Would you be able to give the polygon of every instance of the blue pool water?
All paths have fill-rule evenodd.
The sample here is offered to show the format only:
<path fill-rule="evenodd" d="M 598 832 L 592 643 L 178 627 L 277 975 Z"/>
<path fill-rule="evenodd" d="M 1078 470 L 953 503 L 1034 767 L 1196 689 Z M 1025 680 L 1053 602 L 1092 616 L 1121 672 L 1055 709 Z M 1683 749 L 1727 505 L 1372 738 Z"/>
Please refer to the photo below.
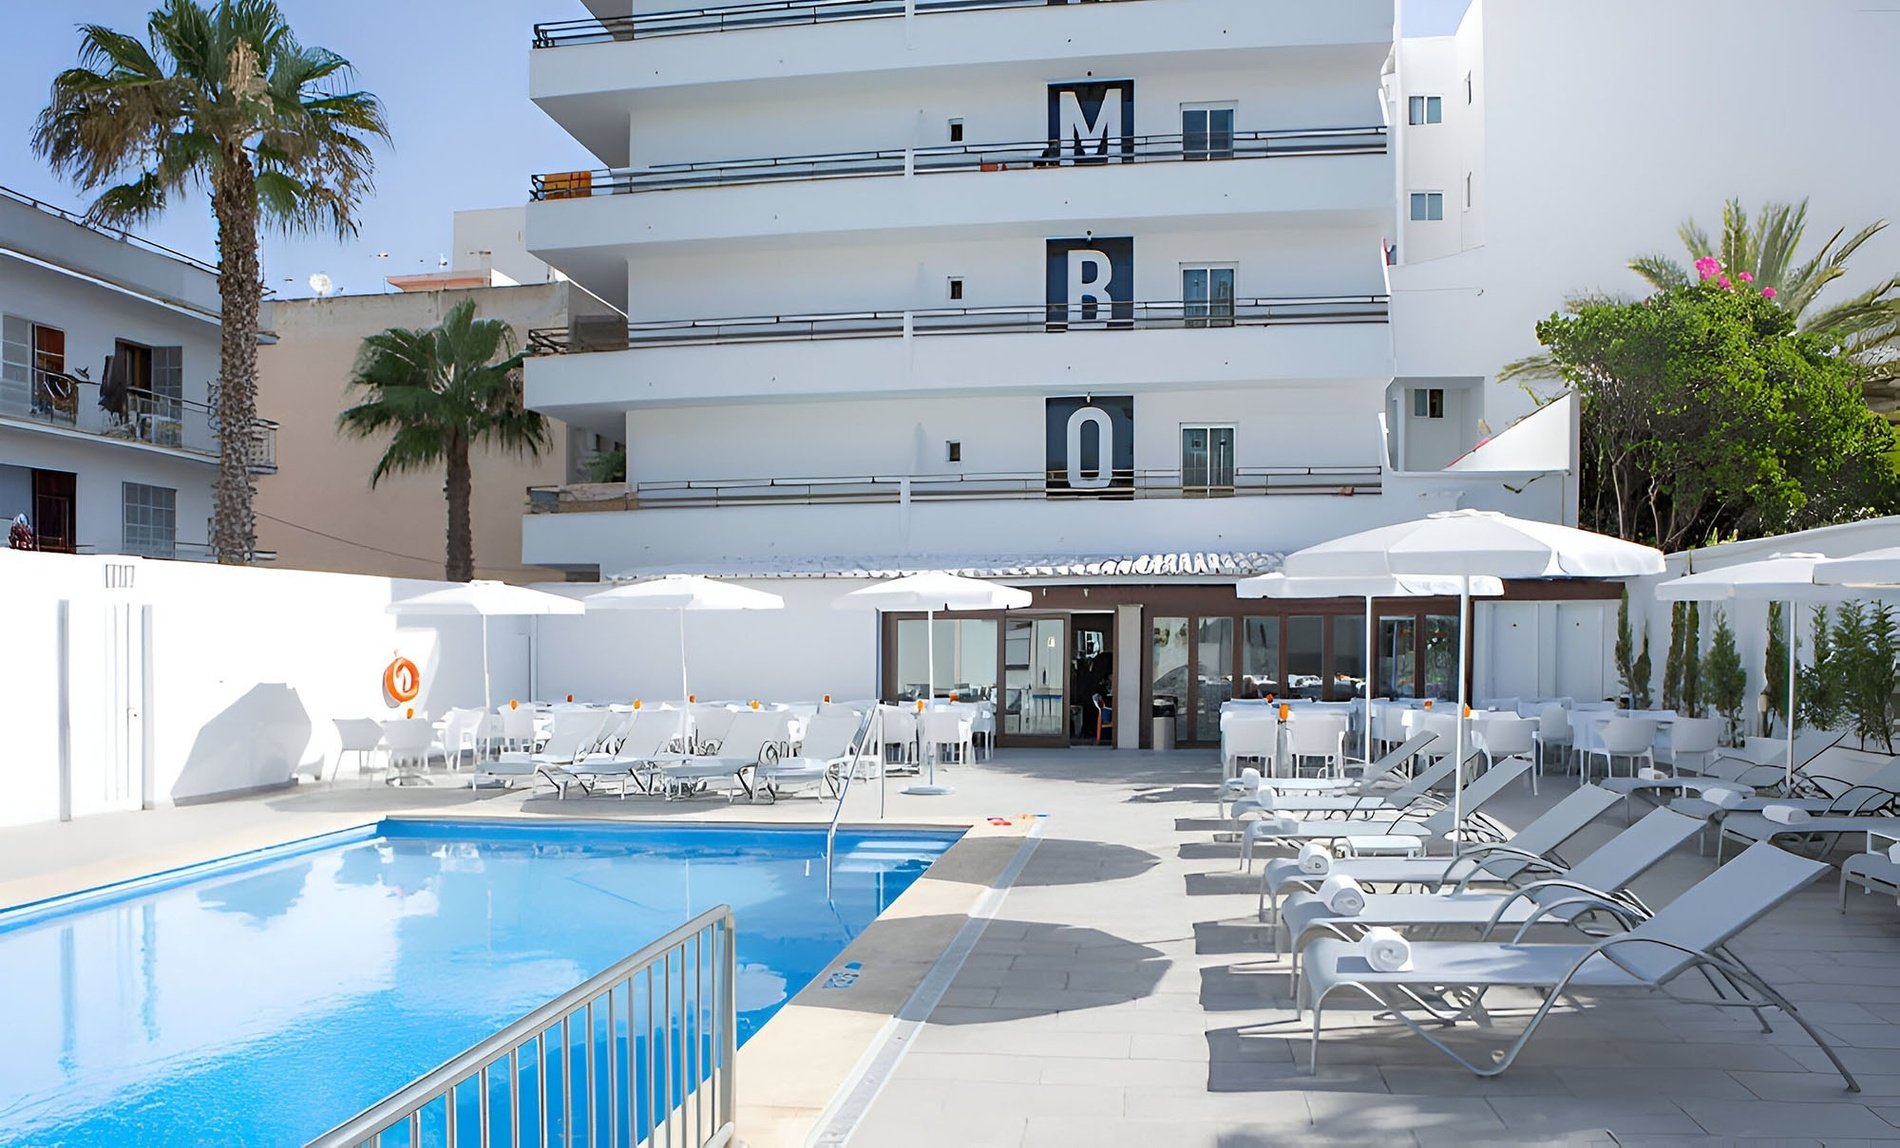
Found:
<path fill-rule="evenodd" d="M 522 825 L 445 821 L 390 822 L 0 917 L 0 1145 L 296 1145 L 332 1126 L 707 908 L 730 903 L 737 923 L 739 1038 L 742 1042 L 810 981 L 956 838 L 956 833 L 840 831 L 828 890 L 822 830 L 659 827 L 567 822 Z"/>

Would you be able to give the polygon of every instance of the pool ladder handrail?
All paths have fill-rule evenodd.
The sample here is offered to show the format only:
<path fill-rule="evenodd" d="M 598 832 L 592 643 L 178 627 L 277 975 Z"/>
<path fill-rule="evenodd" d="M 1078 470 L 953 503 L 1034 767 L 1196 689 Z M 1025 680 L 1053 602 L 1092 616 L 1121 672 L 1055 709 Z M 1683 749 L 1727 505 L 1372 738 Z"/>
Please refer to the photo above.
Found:
<path fill-rule="evenodd" d="M 385 1133 L 403 1127 L 410 1145 L 422 1144 L 426 1108 L 442 1103 L 439 1123 L 449 1144 L 459 1143 L 456 1091 L 475 1087 L 478 1130 L 473 1142 L 485 1146 L 495 1141 L 490 1094 L 498 1067 L 505 1066 L 506 1112 L 513 1125 L 504 1142 L 550 1148 L 555 1142 L 576 1143 L 584 1130 L 575 1126 L 578 1093 L 584 1093 L 585 1143 L 597 1143 L 602 1105 L 596 1093 L 596 1022 L 603 1009 L 607 1029 L 605 1079 L 625 1086 L 625 1095 L 612 1088 L 604 1100 L 611 1124 L 606 1141 L 640 1143 L 675 1143 L 676 1130 L 686 1148 L 724 1148 L 735 1140 L 736 990 L 736 935 L 732 907 L 721 903 L 544 1004 L 307 1144 L 304 1148 L 376 1148 Z M 632 1053 L 636 985 L 644 972 L 646 1002 L 645 1038 L 660 1045 L 647 1051 L 644 1073 Z M 539 1128 L 522 1129 L 522 1088 L 527 1048 L 533 1050 Z M 585 1068 L 575 1066 L 573 1020 L 584 1017 Z M 629 1037 L 623 1052 L 616 1025 L 616 1002 L 626 987 L 623 1017 Z M 561 1064 L 559 1096 L 551 1096 L 548 1066 L 555 1059 Z M 549 1108 L 559 1102 L 566 1126 L 550 1129 Z M 636 1129 L 639 1101 L 646 1103 L 651 1128 Z M 702 1027 L 710 1012 L 710 1056 Z M 659 1020 L 655 1019 L 655 987 L 659 988 Z"/>
<path fill-rule="evenodd" d="M 833 858 L 835 838 L 851 785 L 867 745 L 875 746 L 878 753 L 876 763 L 880 780 L 880 820 L 883 815 L 882 788 L 883 769 L 882 710 L 881 705 L 873 704 L 861 722 L 858 730 L 852 741 L 842 784 L 839 788 L 834 812 L 829 824 L 826 837 L 825 860 L 828 881 Z M 870 736 L 874 729 L 881 735 L 874 741 Z"/>

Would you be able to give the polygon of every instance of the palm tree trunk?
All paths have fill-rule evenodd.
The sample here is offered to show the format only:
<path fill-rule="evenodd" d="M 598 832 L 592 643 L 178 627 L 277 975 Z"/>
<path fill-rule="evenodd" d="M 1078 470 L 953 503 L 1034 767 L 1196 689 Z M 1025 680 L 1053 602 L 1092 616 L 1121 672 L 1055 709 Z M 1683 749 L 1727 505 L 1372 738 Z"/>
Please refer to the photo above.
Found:
<path fill-rule="evenodd" d="M 241 146 L 226 147 L 221 168 L 214 180 L 212 204 L 218 227 L 221 334 L 219 386 L 216 411 L 219 457 L 214 492 L 213 550 L 219 563 L 245 565 L 253 561 L 255 544 L 254 489 L 249 468 L 252 427 L 255 419 L 257 339 L 262 288 L 259 265 L 254 170 Z"/>
<path fill-rule="evenodd" d="M 467 582 L 474 578 L 472 547 L 471 496 L 472 479 L 468 441 L 459 431 L 451 437 L 446 462 L 445 495 L 448 508 L 448 530 L 446 552 L 445 579 L 455 582 Z"/>

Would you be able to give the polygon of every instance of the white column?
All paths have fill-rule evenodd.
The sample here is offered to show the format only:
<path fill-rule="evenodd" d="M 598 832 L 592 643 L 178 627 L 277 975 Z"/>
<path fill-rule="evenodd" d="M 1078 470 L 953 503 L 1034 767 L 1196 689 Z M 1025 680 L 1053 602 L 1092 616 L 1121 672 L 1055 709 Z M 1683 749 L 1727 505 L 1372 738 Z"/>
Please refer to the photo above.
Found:
<path fill-rule="evenodd" d="M 1142 665 L 1145 640 L 1141 606 L 1120 604 L 1115 611 L 1114 666 L 1115 745 L 1117 749 L 1137 749 L 1149 715 L 1142 685 Z"/>

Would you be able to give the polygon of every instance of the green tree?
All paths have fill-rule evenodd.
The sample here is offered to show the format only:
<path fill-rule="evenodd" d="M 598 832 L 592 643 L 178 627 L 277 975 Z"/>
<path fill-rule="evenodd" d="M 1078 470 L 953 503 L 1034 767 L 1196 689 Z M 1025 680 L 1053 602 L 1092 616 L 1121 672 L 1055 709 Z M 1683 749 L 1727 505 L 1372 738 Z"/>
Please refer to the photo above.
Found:
<path fill-rule="evenodd" d="M 1682 689 L 1685 647 L 1686 604 L 1681 602 L 1673 602 L 1670 608 L 1670 627 L 1669 642 L 1665 658 L 1662 691 L 1662 707 L 1667 710 L 1676 711 L 1682 708 Z"/>
<path fill-rule="evenodd" d="M 1867 749 L 1871 740 L 1875 742 L 1892 754 L 1892 735 L 1895 722 L 1893 697 L 1897 683 L 1895 662 L 1900 649 L 1894 633 L 1895 616 L 1890 606 L 1850 602 L 1837 607 L 1831 640 L 1837 668 L 1837 682 L 1842 691 L 1842 717 L 1859 740 L 1861 749 Z"/>
<path fill-rule="evenodd" d="M 1709 701 L 1724 719 L 1730 744 L 1739 744 L 1743 732 L 1742 709 L 1746 694 L 1747 676 L 1736 645 L 1734 635 L 1723 612 L 1717 611 L 1712 643 L 1706 666 Z"/>
<path fill-rule="evenodd" d="M 1789 720 L 1787 695 L 1788 687 L 1788 661 L 1789 655 L 1782 603 L 1772 601 L 1768 604 L 1766 646 L 1764 662 L 1764 695 L 1768 727 L 1761 730 L 1763 737 L 1771 734 L 1773 721 L 1779 720 L 1785 723 Z"/>
<path fill-rule="evenodd" d="M 1681 703 L 1682 711 L 1694 717 L 1702 717 L 1705 711 L 1701 674 L 1699 606 L 1691 600 L 1686 606 Z"/>
<path fill-rule="evenodd" d="M 1834 646 L 1834 632 L 1829 608 L 1824 604 L 1813 607 L 1811 622 L 1811 664 L 1797 667 L 1798 700 L 1798 721 L 1812 729 L 1840 729 L 1844 707 L 1844 665 Z"/>
<path fill-rule="evenodd" d="M 221 563 L 249 563 L 255 546 L 249 447 L 255 419 L 256 351 L 262 283 L 257 232 L 263 224 L 289 232 L 328 230 L 342 237 L 356 233 L 356 207 L 371 188 L 372 140 L 388 137 L 381 106 L 373 95 L 353 89 L 350 63 L 331 51 L 301 45 L 272 0 L 167 0 L 149 15 L 145 40 L 95 24 L 81 25 L 78 64 L 57 74 L 33 135 L 33 149 L 52 169 L 87 190 L 105 188 L 87 212 L 94 221 L 123 226 L 150 220 L 182 192 L 207 189 L 217 226 L 222 330 L 216 411 L 220 451 L 212 544 Z"/>
<path fill-rule="evenodd" d="M 1890 455 L 1897 445 L 1894 430 L 1861 401 L 1858 366 L 1826 338 L 1796 332 L 1792 317 L 1768 298 L 1708 281 L 1669 288 L 1639 302 L 1593 302 L 1539 323 L 1536 332 L 1550 354 L 1506 367 L 1510 378 L 1552 374 L 1577 390 L 1582 403 L 1580 517 L 1584 526 L 1673 551 L 1718 537 L 1756 537 L 1884 514 L 1900 508 L 1900 484 Z"/>
<path fill-rule="evenodd" d="M 480 446 L 534 458 L 551 443 L 545 419 L 521 405 L 521 362 L 513 331 L 502 321 L 477 319 L 475 303 L 466 299 L 451 309 L 438 327 L 424 330 L 393 328 L 364 339 L 349 386 L 364 393 L 364 400 L 338 416 L 343 433 L 366 438 L 389 433 L 389 444 L 369 478 L 372 489 L 388 474 L 445 469 L 444 490 L 448 513 L 445 577 L 454 582 L 473 578 L 470 450 Z"/>
<path fill-rule="evenodd" d="M 1853 297 L 1822 307 L 1817 298 L 1846 272 L 1847 261 L 1869 240 L 1886 228 L 1886 220 L 1877 220 L 1848 237 L 1846 228 L 1837 229 L 1818 251 L 1804 258 L 1800 253 L 1807 220 L 1807 203 L 1765 203 L 1752 220 L 1739 198 L 1724 204 L 1721 232 L 1715 240 L 1692 219 L 1685 219 L 1677 231 L 1692 264 L 1688 266 L 1660 253 L 1637 257 L 1628 266 L 1657 290 L 1686 286 L 1705 278 L 1729 277 L 1756 290 L 1773 292 L 1772 299 L 1798 321 L 1799 329 L 1840 343 L 1867 368 L 1866 380 L 1875 385 L 1895 378 L 1898 366 L 1891 349 L 1900 333 L 1900 278 L 1889 277 Z"/>

